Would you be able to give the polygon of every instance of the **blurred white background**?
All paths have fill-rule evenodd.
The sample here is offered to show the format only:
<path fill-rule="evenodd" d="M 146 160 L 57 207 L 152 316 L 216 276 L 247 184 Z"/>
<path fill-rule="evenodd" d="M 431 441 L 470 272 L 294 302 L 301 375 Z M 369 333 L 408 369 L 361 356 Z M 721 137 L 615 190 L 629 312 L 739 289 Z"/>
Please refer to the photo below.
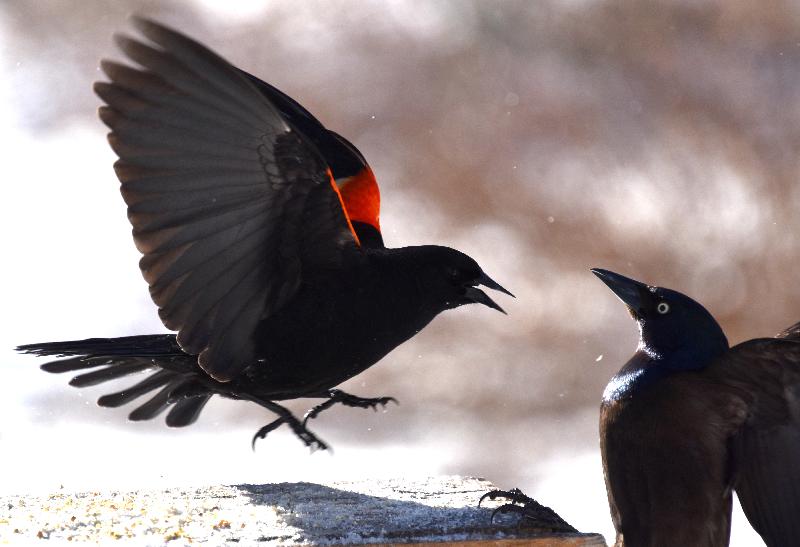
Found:
<path fill-rule="evenodd" d="M 637 331 L 622 307 L 587 270 L 599 266 L 688 293 L 705 304 L 720 321 L 731 342 L 774 333 L 800 319 L 798 145 L 800 141 L 800 5 L 789 1 L 619 2 L 552 0 L 537 2 L 274 1 L 29 1 L 0 3 L 0 164 L 4 302 L 0 335 L 0 487 L 4 493 L 78 489 L 455 474 L 483 476 L 503 487 L 518 486 L 583 530 L 612 534 L 597 447 L 597 407 L 605 383 L 635 349 Z M 31 342 L 163 332 L 140 274 L 103 127 L 94 113 L 100 101 L 90 92 L 101 56 L 119 58 L 110 34 L 131 30 L 125 16 L 134 12 L 154 17 L 198 38 L 235 64 L 280 87 L 360 148 L 378 176 L 383 196 L 382 224 L 387 245 L 447 244 L 470 254 L 518 299 L 498 298 L 510 317 L 474 305 L 448 313 L 344 388 L 363 396 L 393 395 L 402 403 L 381 413 L 336 407 L 313 424 L 314 430 L 334 447 L 333 453 L 309 453 L 287 430 L 273 433 L 252 452 L 250 436 L 272 417 L 253 405 L 214 400 L 191 429 L 169 430 L 162 422 L 127 423 L 127 409 L 98 409 L 93 401 L 116 385 L 77 390 L 67 386 L 68 377 L 41 373 L 34 358 L 16 355 L 10 348 Z M 740 514 L 734 522 L 734 546 L 759 544 Z M 302 400 L 290 406 L 299 413 L 315 402 Z"/>

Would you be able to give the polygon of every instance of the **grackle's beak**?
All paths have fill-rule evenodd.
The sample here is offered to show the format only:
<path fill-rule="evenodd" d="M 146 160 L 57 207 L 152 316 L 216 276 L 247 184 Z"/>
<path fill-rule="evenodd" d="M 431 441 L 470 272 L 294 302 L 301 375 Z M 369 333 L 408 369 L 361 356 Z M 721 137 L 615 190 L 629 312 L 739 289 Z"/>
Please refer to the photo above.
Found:
<path fill-rule="evenodd" d="M 592 267 L 591 271 L 612 290 L 615 294 L 632 312 L 638 316 L 642 311 L 644 306 L 643 297 L 650 293 L 650 288 L 645 284 L 610 271 Z"/>
<path fill-rule="evenodd" d="M 515 297 L 512 293 L 503 287 L 498 283 L 482 272 L 480 276 L 475 281 L 475 286 L 470 286 L 465 289 L 465 297 L 472 302 L 482 304 L 506 314 L 505 310 L 495 302 L 485 293 L 476 286 L 482 285 L 488 288 L 502 292 L 510 296 Z"/>

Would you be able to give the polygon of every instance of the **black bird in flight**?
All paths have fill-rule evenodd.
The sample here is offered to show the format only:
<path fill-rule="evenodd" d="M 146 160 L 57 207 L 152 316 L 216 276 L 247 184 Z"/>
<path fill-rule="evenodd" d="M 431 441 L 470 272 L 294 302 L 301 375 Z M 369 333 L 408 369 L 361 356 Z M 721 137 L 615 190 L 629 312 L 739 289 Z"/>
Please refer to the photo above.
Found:
<path fill-rule="evenodd" d="M 100 65 L 111 82 L 97 82 L 93 89 L 105 103 L 98 115 L 111 130 L 107 139 L 119 158 L 114 166 L 132 225 L 134 242 L 143 256 L 139 264 L 165 327 L 178 333 L 30 344 L 17 349 L 35 355 L 68 357 L 41 365 L 48 372 L 82 371 L 69 384 L 84 387 L 145 371 L 152 373 L 121 391 L 98 398 L 99 406 L 117 407 L 150 393 L 150 398 L 130 414 L 130 420 L 149 420 L 168 408 L 167 425 L 179 427 L 193 423 L 212 395 L 255 402 L 279 416 L 256 433 L 252 442 L 285 423 L 308 447 L 324 449 L 327 445 L 306 428 L 307 420 L 337 403 L 365 409 L 387 404 L 392 397 L 361 398 L 334 387 L 365 370 L 422 329 L 442 311 L 475 302 L 503 311 L 478 285 L 511 294 L 485 274 L 472 258 L 452 248 L 431 245 L 391 249 L 384 247 L 379 224 L 379 192 L 373 173 L 360 152 L 347 140 L 326 128 L 302 106 L 274 87 L 237 68 L 197 42 L 156 22 L 134 17 L 134 24 L 151 43 L 117 35 L 117 45 L 139 69 L 105 60 Z M 326 398 L 301 420 L 276 402 L 303 397 Z"/>
<path fill-rule="evenodd" d="M 721 327 L 703 306 L 679 292 L 659 287 L 652 287 L 609 271 L 592 270 L 624 303 L 640 328 L 640 340 L 635 354 L 610 381 L 603 395 L 600 418 L 601 452 L 612 518 L 617 532 L 616 547 L 695 546 L 726 546 L 729 542 L 733 491 L 736 491 L 748 520 L 769 547 L 800 546 L 800 322 L 773 338 L 749 340 L 730 348 Z M 509 492 L 492 491 L 484 497 L 505 497 L 512 502 L 503 507 L 525 514 L 527 499 L 517 490 Z"/>

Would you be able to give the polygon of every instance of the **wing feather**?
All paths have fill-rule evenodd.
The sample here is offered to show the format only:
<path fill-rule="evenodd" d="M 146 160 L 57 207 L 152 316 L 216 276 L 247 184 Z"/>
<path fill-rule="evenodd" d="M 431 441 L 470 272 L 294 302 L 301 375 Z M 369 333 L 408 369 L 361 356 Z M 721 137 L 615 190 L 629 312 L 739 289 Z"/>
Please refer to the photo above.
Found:
<path fill-rule="evenodd" d="M 178 331 L 177 341 L 186 352 L 198 355 L 198 364 L 216 380 L 228 381 L 257 359 L 254 335 L 258 322 L 278 312 L 297 291 L 304 271 L 341 262 L 342 256 L 357 249 L 355 238 L 324 161 L 314 145 L 292 127 L 270 101 L 240 71 L 197 42 L 152 21 L 136 18 L 133 23 L 153 45 L 125 36 L 116 37 L 119 47 L 139 68 L 103 60 L 101 66 L 110 81 L 95 84 L 96 93 L 106 102 L 98 114 L 111 131 L 108 142 L 120 158 L 115 165 L 137 248 L 144 254 L 139 264 L 165 326 Z M 161 409 L 164 394 L 158 394 L 136 414 L 146 415 Z"/>
<path fill-rule="evenodd" d="M 736 491 L 748 520 L 769 546 L 800 545 L 800 418 L 800 343 L 786 330 L 783 339 L 766 339 L 752 340 L 735 346 L 725 357 L 724 365 L 717 368 L 726 383 L 735 385 L 750 401 L 750 411 L 735 441 Z"/>
<path fill-rule="evenodd" d="M 241 78 L 233 79 L 232 72 L 223 77 L 223 81 L 208 78 L 201 66 L 193 66 L 192 60 L 185 64 L 175 59 L 168 51 L 156 49 L 125 36 L 116 36 L 117 45 L 129 58 L 168 82 L 177 92 L 181 92 L 198 104 L 224 114 L 231 121 L 257 131 L 274 124 L 273 115 L 274 109 L 263 109 L 249 100 L 249 90 Z M 239 81 L 240 86 L 228 86 L 229 80 Z M 289 129 L 288 125 L 281 122 L 285 130 Z"/>
<path fill-rule="evenodd" d="M 100 82 L 95 83 L 95 92 L 103 99 L 123 106 L 130 111 L 135 111 L 141 120 L 151 120 L 164 123 L 172 127 L 182 127 L 202 132 L 205 124 L 215 124 L 218 128 L 248 139 L 252 134 L 253 128 L 248 124 L 244 126 L 224 112 L 176 89 L 156 75 L 112 62 L 104 60 L 101 64 L 101 69 L 116 85 Z M 103 115 L 113 112 L 105 107 L 101 113 L 101 120 L 107 123 Z"/>

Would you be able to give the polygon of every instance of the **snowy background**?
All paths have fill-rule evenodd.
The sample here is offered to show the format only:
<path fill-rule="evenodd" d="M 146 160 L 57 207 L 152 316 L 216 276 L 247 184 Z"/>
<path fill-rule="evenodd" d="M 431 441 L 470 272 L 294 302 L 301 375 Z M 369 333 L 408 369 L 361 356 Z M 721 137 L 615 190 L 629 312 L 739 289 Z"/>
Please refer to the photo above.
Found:
<path fill-rule="evenodd" d="M 502 487 L 520 486 L 582 530 L 611 534 L 597 442 L 597 407 L 605 383 L 633 351 L 638 333 L 619 302 L 587 269 L 598 266 L 687 293 L 704 303 L 719 320 L 732 343 L 777 332 L 799 319 L 800 199 L 800 6 L 789 1 L 625 2 L 574 0 L 527 2 L 274 1 L 112 2 L 30 1 L 0 3 L 0 177 L 4 190 L 0 205 L 3 307 L 0 332 L 0 488 L 4 494 L 75 489 L 463 474 L 486 477 Z M 363 396 L 393 395 L 402 403 L 381 414 L 337 407 L 312 424 L 334 452 L 310 454 L 287 430 L 274 433 L 250 451 L 250 435 L 273 417 L 251 404 L 214 400 L 194 427 L 171 431 L 162 422 L 128 423 L 125 409 L 97 409 L 95 398 L 117 387 L 68 388 L 68 377 L 43 374 L 34 358 L 16 355 L 10 348 L 28 342 L 163 332 L 140 273 L 102 124 L 94 114 L 100 101 L 90 92 L 101 56 L 121 59 L 110 38 L 113 32 L 132 31 L 125 17 L 134 12 L 155 17 L 203 41 L 232 62 L 281 88 L 361 149 L 377 175 L 383 195 L 382 224 L 387 246 L 440 243 L 468 252 L 518 299 L 498 297 L 510 317 L 473 305 L 442 315 L 425 331 L 343 387 Z M 754 535 L 740 514 L 734 522 L 734 545 L 754 545 Z M 315 402 L 301 400 L 290 406 L 299 413 Z"/>

